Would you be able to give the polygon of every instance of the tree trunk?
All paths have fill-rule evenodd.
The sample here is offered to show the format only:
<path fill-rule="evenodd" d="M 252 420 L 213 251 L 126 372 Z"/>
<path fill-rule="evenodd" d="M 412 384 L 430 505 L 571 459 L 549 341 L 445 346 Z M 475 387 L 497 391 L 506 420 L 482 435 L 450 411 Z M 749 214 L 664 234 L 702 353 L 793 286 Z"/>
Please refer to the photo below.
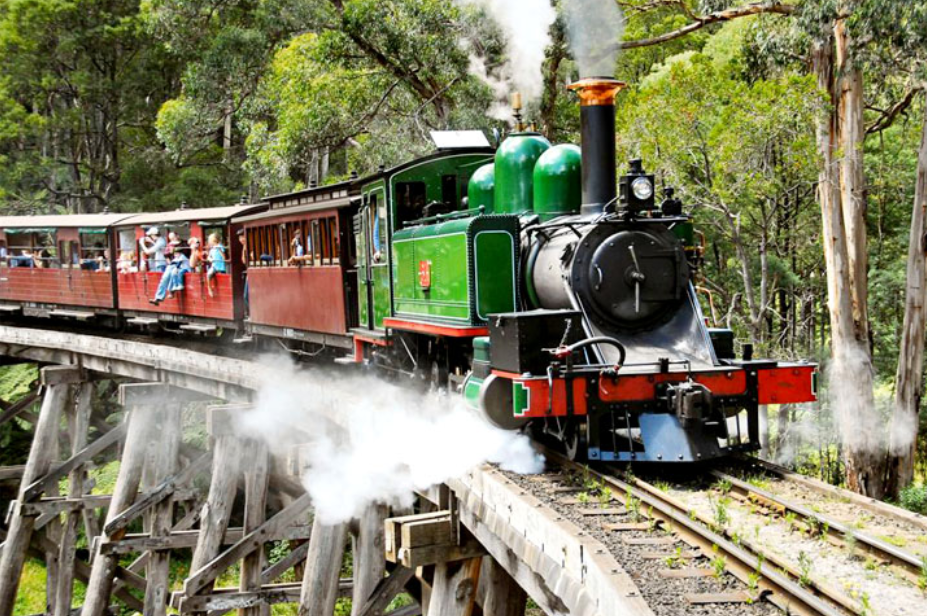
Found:
<path fill-rule="evenodd" d="M 821 115 L 817 128 L 817 140 L 822 165 L 819 177 L 818 194 L 822 215 L 822 241 L 824 248 L 827 279 L 832 352 L 832 359 L 829 371 L 829 389 L 831 406 L 834 411 L 844 449 L 848 485 L 852 490 L 875 497 L 882 497 L 884 492 L 884 460 L 878 420 L 874 408 L 871 359 L 868 342 L 859 339 L 853 312 L 853 280 L 839 177 L 839 161 L 835 158 L 840 148 L 840 101 L 835 90 L 834 38 L 830 36 L 814 43 L 812 51 L 813 66 L 819 88 L 828 94 L 832 104 L 830 112 Z M 854 248 L 864 251 L 864 246 Z"/>
<path fill-rule="evenodd" d="M 896 379 L 896 393 L 893 411 L 888 476 L 888 493 L 894 497 L 913 480 L 920 404 L 923 392 L 924 333 L 927 322 L 924 299 L 927 274 L 924 263 L 927 256 L 927 229 L 925 225 L 925 211 L 927 207 L 927 108 L 926 106 L 920 146 L 918 151 L 915 195 L 911 223 L 907 264 L 906 300 Z"/>
<path fill-rule="evenodd" d="M 835 28 L 839 100 L 838 112 L 839 116 L 838 124 L 842 154 L 840 162 L 840 183 L 843 215 L 847 239 L 847 249 L 853 308 L 853 317 L 857 331 L 856 337 L 868 345 L 870 341 L 867 303 L 868 295 L 868 260 L 866 218 L 867 206 L 863 159 L 863 143 L 865 136 L 865 128 L 863 118 L 863 79 L 862 70 L 847 58 L 849 41 L 843 20 L 839 20 Z"/>

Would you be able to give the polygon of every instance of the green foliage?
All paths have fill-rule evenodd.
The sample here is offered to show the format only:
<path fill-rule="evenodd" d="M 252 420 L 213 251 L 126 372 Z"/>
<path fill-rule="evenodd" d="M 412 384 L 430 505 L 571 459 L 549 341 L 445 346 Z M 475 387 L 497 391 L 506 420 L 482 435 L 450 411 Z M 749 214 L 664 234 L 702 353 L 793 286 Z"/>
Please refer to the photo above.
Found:
<path fill-rule="evenodd" d="M 927 515 L 927 484 L 914 484 L 902 490 L 899 499 L 899 504 L 904 508 L 923 515 Z"/>

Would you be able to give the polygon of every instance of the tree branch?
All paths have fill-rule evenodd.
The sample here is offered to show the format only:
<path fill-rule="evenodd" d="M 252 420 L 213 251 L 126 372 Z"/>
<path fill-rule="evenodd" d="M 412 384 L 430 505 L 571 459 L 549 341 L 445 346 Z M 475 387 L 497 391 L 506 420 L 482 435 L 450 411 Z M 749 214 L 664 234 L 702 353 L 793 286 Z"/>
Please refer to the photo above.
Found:
<path fill-rule="evenodd" d="M 913 101 L 917 93 L 923 89 L 923 86 L 917 86 L 908 90 L 903 98 L 885 110 L 880 112 L 880 117 L 866 128 L 865 133 L 867 135 L 883 131 L 891 126 L 897 118 L 900 115 L 906 111 Z"/>
<path fill-rule="evenodd" d="M 694 21 L 678 29 L 652 38 L 627 41 L 622 41 L 611 47 L 609 51 L 623 50 L 656 45 L 676 39 L 687 35 L 709 25 L 748 16 L 766 13 L 789 15 L 793 14 L 797 8 L 793 5 L 785 4 L 779 0 L 772 0 L 765 2 L 757 2 L 696 17 Z"/>

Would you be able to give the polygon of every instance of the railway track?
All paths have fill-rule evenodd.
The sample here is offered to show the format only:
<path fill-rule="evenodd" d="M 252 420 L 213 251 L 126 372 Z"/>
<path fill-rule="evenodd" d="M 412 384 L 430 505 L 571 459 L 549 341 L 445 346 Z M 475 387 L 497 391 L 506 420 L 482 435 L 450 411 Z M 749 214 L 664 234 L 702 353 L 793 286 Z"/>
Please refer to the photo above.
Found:
<path fill-rule="evenodd" d="M 912 582 L 916 582 L 924 573 L 925 561 L 914 554 L 909 552 L 827 515 L 791 501 L 719 470 L 712 470 L 711 474 L 726 485 L 730 485 L 730 490 L 746 501 L 758 504 L 784 517 L 790 515 L 807 526 L 810 532 L 824 535 L 834 544 L 847 549 L 857 549 L 882 560 L 901 570 Z"/>
<path fill-rule="evenodd" d="M 641 514 L 676 534 L 685 543 L 698 549 L 702 555 L 717 562 L 724 562 L 725 569 L 748 587 L 748 602 L 764 599 L 787 613 L 805 616 L 838 616 L 848 614 L 865 614 L 865 608 L 856 601 L 823 583 L 813 580 L 803 580 L 800 573 L 783 561 L 764 554 L 747 541 L 740 540 L 736 543 L 721 529 L 716 529 L 710 520 L 693 512 L 682 503 L 653 485 L 638 478 L 630 478 L 626 481 L 611 473 L 593 469 L 571 461 L 561 454 L 544 447 L 543 452 L 547 459 L 565 471 L 590 475 L 613 491 L 637 502 Z M 718 602 L 733 601 L 736 597 L 718 596 Z"/>

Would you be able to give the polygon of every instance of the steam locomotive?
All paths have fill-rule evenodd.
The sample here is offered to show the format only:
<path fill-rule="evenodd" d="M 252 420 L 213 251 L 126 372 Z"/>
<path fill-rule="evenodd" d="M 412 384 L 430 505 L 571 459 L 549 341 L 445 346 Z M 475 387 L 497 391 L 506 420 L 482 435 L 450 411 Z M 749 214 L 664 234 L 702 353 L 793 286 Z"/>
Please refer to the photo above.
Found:
<path fill-rule="evenodd" d="M 296 353 L 374 369 L 462 394 L 466 403 L 502 429 L 526 430 L 558 440 L 571 457 L 607 461 L 693 462 L 759 446 L 759 405 L 814 401 L 815 365 L 753 358 L 749 344 L 737 358 L 732 331 L 706 327 L 693 285 L 702 253 L 692 221 L 669 189 L 658 206 L 653 178 L 636 159 L 617 179 L 614 100 L 623 83 L 595 77 L 571 85 L 581 102 L 581 145 L 552 145 L 538 133 L 518 129 L 493 149 L 482 135 L 467 132 L 436 134 L 437 153 L 367 176 L 262 199 L 261 203 L 154 214 L 0 218 L 0 276 L 0 319 L 46 318 L 75 320 L 101 327 L 134 328 L 161 335 L 230 337 L 256 348 L 268 344 Z M 227 249 L 227 269 L 210 279 L 197 270 L 185 274 L 185 290 L 159 303 L 150 303 L 161 274 L 145 270 L 140 246 L 153 230 L 185 240 L 215 235 Z"/>

